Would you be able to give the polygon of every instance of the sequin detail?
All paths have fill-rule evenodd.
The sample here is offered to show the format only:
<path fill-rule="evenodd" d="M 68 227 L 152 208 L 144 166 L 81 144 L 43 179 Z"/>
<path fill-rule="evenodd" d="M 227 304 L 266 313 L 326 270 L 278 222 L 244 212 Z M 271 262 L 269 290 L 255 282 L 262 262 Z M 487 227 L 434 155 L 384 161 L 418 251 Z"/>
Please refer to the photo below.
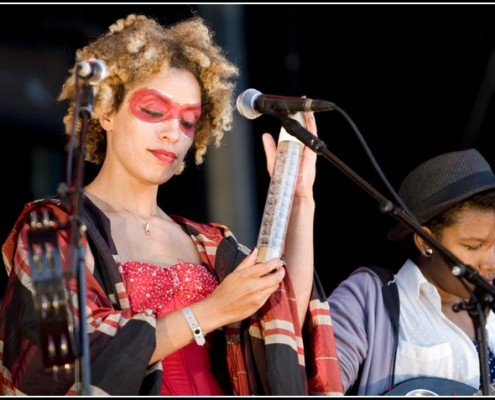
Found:
<path fill-rule="evenodd" d="M 191 263 L 182 262 L 169 267 L 163 267 L 152 264 L 132 261 L 122 264 L 123 277 L 126 283 L 132 311 L 142 312 L 149 308 L 158 316 L 162 316 L 162 310 L 170 309 L 166 306 L 174 299 L 185 306 L 202 300 L 211 294 L 217 285 L 216 279 L 204 266 Z"/>

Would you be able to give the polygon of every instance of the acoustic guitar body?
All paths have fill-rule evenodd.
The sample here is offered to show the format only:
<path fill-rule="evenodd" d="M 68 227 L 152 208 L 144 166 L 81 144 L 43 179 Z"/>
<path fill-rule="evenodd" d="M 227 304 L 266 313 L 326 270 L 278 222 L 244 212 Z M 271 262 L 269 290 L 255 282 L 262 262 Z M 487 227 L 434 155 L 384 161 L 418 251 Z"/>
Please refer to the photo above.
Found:
<path fill-rule="evenodd" d="M 443 378 L 427 377 L 422 377 L 418 378 L 414 378 L 401 382 L 385 393 L 384 396 L 468 396 L 475 395 L 478 390 L 469 385 L 456 381 Z"/>

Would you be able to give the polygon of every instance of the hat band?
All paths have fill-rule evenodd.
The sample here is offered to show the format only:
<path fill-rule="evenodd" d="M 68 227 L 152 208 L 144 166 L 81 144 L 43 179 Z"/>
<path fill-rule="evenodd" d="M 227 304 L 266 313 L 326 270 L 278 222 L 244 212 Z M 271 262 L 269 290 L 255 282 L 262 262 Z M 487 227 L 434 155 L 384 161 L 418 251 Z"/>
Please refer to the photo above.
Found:
<path fill-rule="evenodd" d="M 461 200 L 468 197 L 472 194 L 476 193 L 495 187 L 495 176 L 492 171 L 483 171 L 471 175 L 452 183 L 423 201 L 415 209 L 419 211 L 413 213 L 419 216 L 426 214 L 430 214 L 433 209 L 439 207 Z M 431 215 L 429 219 L 435 215 Z"/>

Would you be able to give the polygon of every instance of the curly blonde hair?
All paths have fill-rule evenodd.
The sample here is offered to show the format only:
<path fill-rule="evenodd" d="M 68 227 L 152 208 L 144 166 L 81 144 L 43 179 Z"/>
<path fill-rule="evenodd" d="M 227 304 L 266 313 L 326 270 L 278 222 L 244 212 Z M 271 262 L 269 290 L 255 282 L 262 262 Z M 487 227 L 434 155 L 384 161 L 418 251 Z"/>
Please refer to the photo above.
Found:
<path fill-rule="evenodd" d="M 94 96 L 93 110 L 88 124 L 85 159 L 98 165 L 104 161 L 106 149 L 106 135 L 98 120 L 100 115 L 113 113 L 118 111 L 127 92 L 141 82 L 168 67 L 174 67 L 188 70 L 194 75 L 200 84 L 202 96 L 202 115 L 197 127 L 193 145 L 195 149 L 195 161 L 198 166 L 203 162 L 208 145 L 212 142 L 218 147 L 225 131 L 232 129 L 233 115 L 233 95 L 235 84 L 233 80 L 238 74 L 238 68 L 225 58 L 223 49 L 213 42 L 213 34 L 202 18 L 195 16 L 167 27 L 161 26 L 155 19 L 142 15 L 131 14 L 124 18 L 118 20 L 109 27 L 109 31 L 85 47 L 76 51 L 76 64 L 69 70 L 70 74 L 63 86 L 58 100 L 69 100 L 68 111 L 63 120 L 66 133 L 71 134 L 73 127 L 76 96 L 76 78 L 74 72 L 79 62 L 91 59 L 99 59 L 105 62 L 108 70 L 108 76 L 95 85 L 93 90 Z"/>

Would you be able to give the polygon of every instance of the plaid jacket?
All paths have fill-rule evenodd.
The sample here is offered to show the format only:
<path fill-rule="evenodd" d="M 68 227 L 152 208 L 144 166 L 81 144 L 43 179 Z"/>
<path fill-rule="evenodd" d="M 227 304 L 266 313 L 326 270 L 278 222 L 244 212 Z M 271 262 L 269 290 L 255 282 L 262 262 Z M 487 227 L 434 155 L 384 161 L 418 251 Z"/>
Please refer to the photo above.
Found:
<path fill-rule="evenodd" d="M 304 327 L 299 326 L 292 288 L 287 275 L 280 290 L 274 293 L 258 313 L 243 321 L 222 328 L 210 334 L 213 370 L 227 393 L 237 395 L 342 395 L 342 391 L 328 302 L 316 276 L 312 295 Z M 144 313 L 132 315 L 127 292 L 114 258 L 116 251 L 110 236 L 109 220 L 86 198 L 84 203 L 83 220 L 88 232 L 79 241 L 84 261 L 86 321 L 90 353 L 90 381 L 92 394 L 127 395 L 158 395 L 162 376 L 161 363 L 147 365 L 155 346 L 155 316 Z M 3 395 L 77 395 L 82 374 L 75 376 L 74 369 L 55 375 L 52 370 L 45 368 L 41 336 L 49 336 L 49 332 L 43 331 L 35 311 L 36 301 L 28 242 L 29 227 L 25 218 L 34 210 L 44 209 L 53 213 L 62 226 L 68 226 L 67 208 L 58 199 L 45 199 L 27 204 L 2 248 L 3 258 L 9 279 L 0 311 L 0 390 Z M 227 227 L 215 223 L 200 224 L 175 215 L 174 220 L 181 225 L 197 246 L 203 265 L 209 267 L 219 281 L 235 268 L 247 254 L 248 250 L 238 242 Z M 74 324 L 76 346 L 79 323 L 78 280 L 72 276 L 64 280 L 69 312 L 68 324 Z M 69 229 L 59 229 L 57 233 L 58 252 L 65 272 L 72 249 Z"/>

